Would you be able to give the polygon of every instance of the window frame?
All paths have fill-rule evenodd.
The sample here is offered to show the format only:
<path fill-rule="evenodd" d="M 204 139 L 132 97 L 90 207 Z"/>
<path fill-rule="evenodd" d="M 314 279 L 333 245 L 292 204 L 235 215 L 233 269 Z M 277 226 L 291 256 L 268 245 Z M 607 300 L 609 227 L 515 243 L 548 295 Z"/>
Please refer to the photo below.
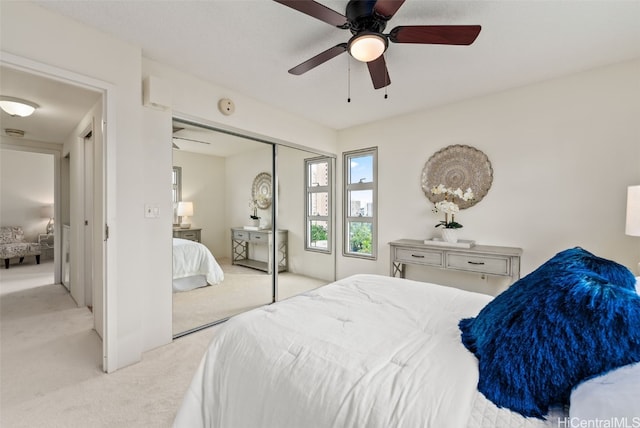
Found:
<path fill-rule="evenodd" d="M 378 146 L 367 148 L 347 152 L 343 152 L 343 244 L 342 253 L 344 257 L 351 257 L 372 260 L 377 260 L 377 245 L 378 239 L 377 224 L 378 210 L 377 206 L 378 194 L 378 167 L 377 163 L 378 153 Z M 350 229 L 351 223 L 371 223 L 371 254 L 363 253 L 351 252 Z M 350 168 L 352 159 L 366 156 L 372 156 L 372 181 L 368 183 L 349 183 Z M 360 191 L 363 190 L 371 190 L 372 194 L 371 213 L 371 217 L 355 216 L 351 216 L 351 209 L 349 199 L 350 191 Z"/>
<path fill-rule="evenodd" d="M 332 192 L 333 186 L 332 162 L 333 158 L 329 156 L 320 156 L 318 157 L 308 158 L 304 160 L 304 176 L 305 182 L 304 186 L 305 192 L 305 217 L 304 221 L 305 229 L 305 250 L 315 252 L 329 254 L 333 254 L 333 243 L 332 238 L 333 232 L 333 196 Z M 314 221 L 325 221 L 327 225 L 327 248 L 311 246 L 311 223 Z M 315 215 L 311 215 L 310 202 L 311 204 L 311 196 L 315 193 L 327 193 L 327 216 Z M 327 185 L 323 186 L 312 186 L 310 173 L 312 165 L 320 164 L 327 163 Z"/>
<path fill-rule="evenodd" d="M 172 197 L 173 219 L 173 226 L 179 226 L 180 222 L 179 216 L 177 214 L 177 208 L 178 204 L 182 199 L 182 168 L 179 166 L 172 166 Z M 175 177 L 175 183 L 173 178 Z"/>

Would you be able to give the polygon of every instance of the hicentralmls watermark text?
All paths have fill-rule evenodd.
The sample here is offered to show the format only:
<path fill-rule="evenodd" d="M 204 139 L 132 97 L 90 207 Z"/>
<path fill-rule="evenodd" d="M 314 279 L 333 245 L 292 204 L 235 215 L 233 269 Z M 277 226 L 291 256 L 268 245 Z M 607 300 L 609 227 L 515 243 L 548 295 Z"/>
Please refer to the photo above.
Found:
<path fill-rule="evenodd" d="M 558 418 L 558 428 L 640 428 L 640 416 L 632 417 L 633 418 L 623 417 L 618 418 L 616 417 L 605 419 L 584 419 L 576 417 L 570 417 Z"/>

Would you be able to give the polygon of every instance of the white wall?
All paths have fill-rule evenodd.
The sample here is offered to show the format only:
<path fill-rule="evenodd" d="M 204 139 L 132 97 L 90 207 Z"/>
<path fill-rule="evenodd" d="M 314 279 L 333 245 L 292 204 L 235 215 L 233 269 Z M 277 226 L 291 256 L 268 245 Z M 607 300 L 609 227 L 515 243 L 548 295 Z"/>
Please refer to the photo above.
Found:
<path fill-rule="evenodd" d="M 581 246 L 603 257 L 613 259 L 635 270 L 640 257 L 640 239 L 624 235 L 626 186 L 640 183 L 640 60 L 603 68 L 413 114 L 342 131 L 339 135 L 340 151 L 375 146 L 379 147 L 379 227 L 378 260 L 374 262 L 342 257 L 338 260 L 338 277 L 360 272 L 389 273 L 389 241 L 404 238 L 422 239 L 430 236 L 440 218 L 431 212 L 432 207 L 420 188 L 421 172 L 427 159 L 439 149 L 452 144 L 464 144 L 476 147 L 488 155 L 494 171 L 493 184 L 488 194 L 480 203 L 455 217 L 464 225 L 460 237 L 475 240 L 480 244 L 523 247 L 522 272 L 527 274 L 557 252 L 569 247 Z M 434 278 L 423 272 L 413 272 L 416 277 Z"/>
<path fill-rule="evenodd" d="M 334 280 L 335 272 L 335 253 L 330 254 L 305 250 L 305 169 L 304 160 L 319 156 L 311 152 L 285 147 L 278 147 L 277 162 L 279 186 L 278 229 L 288 229 L 288 256 L 289 271 L 296 273 L 330 281 Z"/>
<path fill-rule="evenodd" d="M 182 167 L 182 200 L 194 202 L 194 214 L 191 218 L 191 228 L 202 228 L 201 235 L 201 242 L 218 258 L 228 255 L 229 242 L 225 238 L 227 234 L 228 226 L 225 221 L 225 195 L 227 187 L 225 177 L 226 165 L 225 158 L 201 154 L 186 152 L 179 150 L 173 150 L 173 165 Z"/>
<path fill-rule="evenodd" d="M 41 216 L 42 207 L 54 204 L 54 155 L 14 150 L 2 149 L 0 153 L 0 226 L 22 226 L 25 236 L 25 240 L 29 242 L 38 242 L 38 234 L 45 233 L 49 219 Z"/>

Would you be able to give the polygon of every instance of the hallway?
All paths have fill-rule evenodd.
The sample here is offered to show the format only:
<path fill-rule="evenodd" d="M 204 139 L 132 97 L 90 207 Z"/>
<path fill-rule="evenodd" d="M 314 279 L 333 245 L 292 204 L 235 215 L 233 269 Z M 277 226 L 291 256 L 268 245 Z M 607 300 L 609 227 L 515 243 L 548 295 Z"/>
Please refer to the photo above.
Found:
<path fill-rule="evenodd" d="M 102 344 L 92 327 L 92 313 L 85 307 L 79 309 L 62 284 L 53 284 L 53 262 L 46 261 L 39 265 L 27 263 L 0 270 L 0 427 L 109 427 L 170 426 L 185 391 L 211 337 L 215 334 L 216 328 L 210 328 L 143 354 L 142 362 L 107 375 L 100 368 Z"/>

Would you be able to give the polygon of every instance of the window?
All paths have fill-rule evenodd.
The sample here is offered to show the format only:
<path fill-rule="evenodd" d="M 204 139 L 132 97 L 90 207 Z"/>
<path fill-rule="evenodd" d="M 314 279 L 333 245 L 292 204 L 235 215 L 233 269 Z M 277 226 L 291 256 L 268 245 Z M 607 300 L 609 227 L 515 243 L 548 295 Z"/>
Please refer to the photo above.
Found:
<path fill-rule="evenodd" d="M 305 167 L 306 211 L 305 220 L 306 227 L 305 234 L 305 250 L 316 251 L 331 253 L 332 207 L 331 158 L 327 157 L 305 159 Z"/>
<path fill-rule="evenodd" d="M 177 214 L 177 210 L 178 202 L 181 201 L 181 167 L 174 166 L 172 172 L 172 186 L 173 220 L 173 224 L 176 225 L 180 223 L 180 220 Z"/>
<path fill-rule="evenodd" d="M 377 228 L 376 226 L 377 206 L 377 148 L 371 148 L 352 152 L 345 152 L 343 160 L 344 170 L 344 200 L 343 204 L 344 218 L 344 245 L 343 252 L 345 256 L 349 256 L 376 259 Z"/>

